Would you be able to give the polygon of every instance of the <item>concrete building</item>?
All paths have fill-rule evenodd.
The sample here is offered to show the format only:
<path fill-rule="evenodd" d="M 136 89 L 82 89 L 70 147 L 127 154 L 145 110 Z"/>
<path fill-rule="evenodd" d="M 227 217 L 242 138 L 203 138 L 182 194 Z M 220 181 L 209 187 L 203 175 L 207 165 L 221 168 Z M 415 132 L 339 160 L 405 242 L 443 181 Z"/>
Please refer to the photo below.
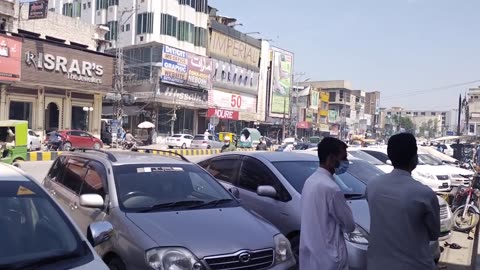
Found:
<path fill-rule="evenodd" d="M 373 135 L 378 136 L 380 132 L 376 132 L 379 127 L 380 99 L 380 92 L 378 91 L 373 91 L 371 92 L 367 92 L 365 98 L 365 114 L 370 115 L 370 120 L 371 124 L 369 128 L 368 128 L 372 134 Z"/>
<path fill-rule="evenodd" d="M 110 31 L 105 38 L 111 41 L 111 47 L 123 47 L 150 43 L 155 42 L 182 49 L 186 51 L 205 56 L 208 41 L 208 0 L 167 0 L 161 1 L 153 0 L 49 0 L 49 7 L 51 11 L 67 16 L 79 18 L 84 22 L 91 24 L 108 26 Z M 116 42 L 118 36 L 118 44 Z"/>
<path fill-rule="evenodd" d="M 401 107 L 393 107 L 388 109 L 382 110 L 381 116 L 384 117 L 383 121 L 381 123 L 383 124 L 382 128 L 386 130 L 390 129 L 394 132 L 401 128 L 395 120 L 396 116 L 406 117 L 410 118 L 415 126 L 416 131 L 416 135 L 420 137 L 431 138 L 439 137 L 445 135 L 446 131 L 447 115 L 450 114 L 446 111 L 433 111 L 411 110 L 405 109 Z"/>
<path fill-rule="evenodd" d="M 466 125 L 466 134 L 479 136 L 480 134 L 480 87 L 476 87 L 478 88 L 471 88 L 469 89 L 467 94 L 468 106 L 468 120 L 465 121 L 466 124 L 468 121 L 468 125 Z"/>
<path fill-rule="evenodd" d="M 1 0 L 0 3 L 0 33 L 5 31 L 8 32 L 13 32 L 14 30 L 14 22 L 16 17 L 15 6 L 15 0 Z"/>

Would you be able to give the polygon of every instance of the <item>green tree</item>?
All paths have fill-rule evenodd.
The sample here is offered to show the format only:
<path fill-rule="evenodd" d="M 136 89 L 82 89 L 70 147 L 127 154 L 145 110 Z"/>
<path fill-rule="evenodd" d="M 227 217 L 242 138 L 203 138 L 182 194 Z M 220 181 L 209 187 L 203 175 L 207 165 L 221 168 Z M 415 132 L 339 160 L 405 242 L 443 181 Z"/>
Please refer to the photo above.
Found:
<path fill-rule="evenodd" d="M 393 119 L 395 123 L 397 126 L 397 132 L 398 132 L 402 129 L 406 130 L 404 131 L 406 132 L 414 134 L 416 129 L 415 125 L 411 119 L 407 117 L 403 117 L 398 115 L 394 115 Z"/>

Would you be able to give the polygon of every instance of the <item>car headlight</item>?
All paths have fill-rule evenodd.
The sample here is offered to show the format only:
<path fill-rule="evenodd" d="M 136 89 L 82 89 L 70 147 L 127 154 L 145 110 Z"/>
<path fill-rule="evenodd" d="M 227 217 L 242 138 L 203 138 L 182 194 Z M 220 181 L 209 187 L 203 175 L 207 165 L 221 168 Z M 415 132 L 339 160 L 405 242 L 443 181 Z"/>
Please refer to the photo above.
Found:
<path fill-rule="evenodd" d="M 415 175 L 415 174 L 423 178 L 435 180 L 435 177 L 431 174 L 427 172 L 415 172 L 414 177 Z"/>
<path fill-rule="evenodd" d="M 278 263 L 282 263 L 292 259 L 293 258 L 293 254 L 291 248 L 290 242 L 283 234 L 279 234 L 274 237 L 275 249 L 275 262 Z"/>
<path fill-rule="evenodd" d="M 344 233 L 344 237 L 347 241 L 358 244 L 364 245 L 368 245 L 368 233 L 362 228 L 358 225 L 356 225 L 354 231 L 349 233 Z"/>
<path fill-rule="evenodd" d="M 453 179 L 463 179 L 466 178 L 458 174 L 452 174 L 449 176 Z"/>
<path fill-rule="evenodd" d="M 148 265 L 152 268 L 156 270 L 200 270 L 204 269 L 203 265 L 199 262 L 197 258 L 188 250 L 184 248 L 157 248 L 146 251 L 146 261 Z"/>

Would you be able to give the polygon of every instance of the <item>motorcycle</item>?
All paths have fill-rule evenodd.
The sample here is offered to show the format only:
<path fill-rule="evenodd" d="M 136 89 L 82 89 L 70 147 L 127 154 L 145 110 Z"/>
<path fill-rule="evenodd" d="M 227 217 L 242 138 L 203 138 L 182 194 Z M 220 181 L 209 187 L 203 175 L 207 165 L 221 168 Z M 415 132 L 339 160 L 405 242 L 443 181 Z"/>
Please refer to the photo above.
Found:
<path fill-rule="evenodd" d="M 453 216 L 453 226 L 455 230 L 461 232 L 465 232 L 470 230 L 476 226 L 479 221 L 480 217 L 480 211 L 478 207 L 478 200 L 480 197 L 480 190 L 474 187 L 475 185 L 467 186 L 460 186 L 454 196 L 452 204 Z"/>

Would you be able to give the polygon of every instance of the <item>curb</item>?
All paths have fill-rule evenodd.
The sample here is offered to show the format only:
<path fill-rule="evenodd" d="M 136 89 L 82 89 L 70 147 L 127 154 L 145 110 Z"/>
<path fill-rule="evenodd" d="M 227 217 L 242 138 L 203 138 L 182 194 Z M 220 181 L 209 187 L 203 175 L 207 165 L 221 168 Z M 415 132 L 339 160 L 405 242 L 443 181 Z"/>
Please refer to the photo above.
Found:
<path fill-rule="evenodd" d="M 52 161 L 56 159 L 62 152 L 57 151 L 53 151 L 49 152 L 37 151 L 39 152 L 27 152 L 27 157 L 26 161 Z"/>

